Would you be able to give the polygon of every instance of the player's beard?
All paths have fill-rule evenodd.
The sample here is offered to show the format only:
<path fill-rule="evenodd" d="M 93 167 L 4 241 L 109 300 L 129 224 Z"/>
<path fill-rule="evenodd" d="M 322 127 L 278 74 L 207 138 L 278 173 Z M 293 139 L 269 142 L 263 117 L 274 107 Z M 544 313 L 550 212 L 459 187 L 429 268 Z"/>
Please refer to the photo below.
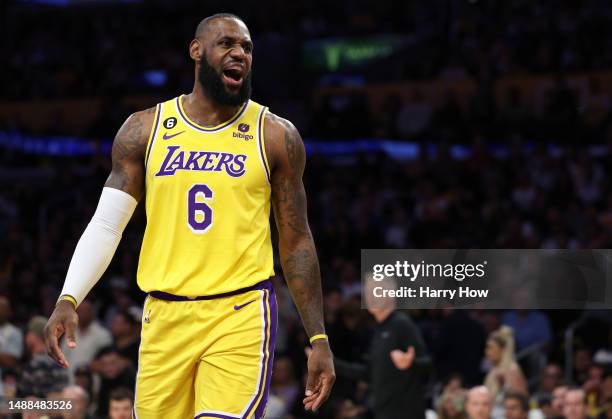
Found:
<path fill-rule="evenodd" d="M 200 60 L 199 81 L 205 93 L 219 105 L 230 106 L 238 106 L 244 103 L 251 95 L 251 83 L 252 69 L 246 75 L 237 93 L 231 93 L 227 91 L 221 76 L 217 72 L 208 62 L 204 54 Z"/>

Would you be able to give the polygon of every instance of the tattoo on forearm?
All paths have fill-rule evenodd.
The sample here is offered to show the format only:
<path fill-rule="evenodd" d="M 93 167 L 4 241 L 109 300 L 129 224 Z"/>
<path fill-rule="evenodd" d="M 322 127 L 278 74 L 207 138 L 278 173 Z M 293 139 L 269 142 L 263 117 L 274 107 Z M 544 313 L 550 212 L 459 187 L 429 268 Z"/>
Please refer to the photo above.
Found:
<path fill-rule="evenodd" d="M 310 242 L 311 245 L 305 248 L 298 249 L 287 256 L 283 262 L 283 268 L 286 280 L 303 322 L 305 330 L 309 336 L 320 333 L 324 330 L 322 311 L 322 299 L 320 283 L 320 274 L 317 256 L 314 249 L 314 245 Z"/>
<path fill-rule="evenodd" d="M 309 232 L 308 229 L 306 214 L 306 202 L 305 193 L 302 187 L 298 189 L 289 178 L 278 177 L 273 180 L 273 197 L 275 208 L 275 212 L 279 229 L 286 227 L 290 228 L 296 233 L 305 234 Z"/>
<path fill-rule="evenodd" d="M 307 282 L 312 278 L 317 276 L 317 272 L 318 264 L 316 258 L 311 249 L 304 249 L 296 251 L 285 259 L 285 274 L 288 281 L 302 281 Z"/>

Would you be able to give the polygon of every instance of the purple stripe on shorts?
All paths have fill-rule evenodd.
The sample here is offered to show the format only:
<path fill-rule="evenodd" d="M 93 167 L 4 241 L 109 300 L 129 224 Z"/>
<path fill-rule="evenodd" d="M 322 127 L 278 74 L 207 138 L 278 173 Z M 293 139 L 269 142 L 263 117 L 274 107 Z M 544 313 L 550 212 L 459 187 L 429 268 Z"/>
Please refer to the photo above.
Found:
<path fill-rule="evenodd" d="M 266 396 L 266 390 L 265 385 L 266 381 L 266 375 L 264 370 L 268 364 L 268 355 L 270 351 L 268 329 L 268 299 L 270 291 L 269 288 L 263 290 L 264 294 L 263 302 L 264 310 L 264 331 L 263 362 L 261 374 L 258 385 L 258 392 L 249 405 L 245 413 L 245 418 L 248 417 L 263 391 L 265 395 L 262 398 Z"/>
<path fill-rule="evenodd" d="M 270 356 L 267 362 L 267 370 L 265 380 L 265 384 L 263 396 L 255 411 L 254 417 L 257 419 L 263 418 L 267 404 L 272 372 L 275 345 L 277 328 L 277 304 L 273 286 L 271 286 L 268 296 L 268 298 L 270 309 L 270 336 L 268 348 Z"/>
<path fill-rule="evenodd" d="M 153 147 L 154 142 L 159 121 L 162 111 L 162 105 L 161 103 L 157 105 L 157 113 L 152 132 L 151 139 L 145 162 L 145 168 L 147 167 L 150 154 Z"/>

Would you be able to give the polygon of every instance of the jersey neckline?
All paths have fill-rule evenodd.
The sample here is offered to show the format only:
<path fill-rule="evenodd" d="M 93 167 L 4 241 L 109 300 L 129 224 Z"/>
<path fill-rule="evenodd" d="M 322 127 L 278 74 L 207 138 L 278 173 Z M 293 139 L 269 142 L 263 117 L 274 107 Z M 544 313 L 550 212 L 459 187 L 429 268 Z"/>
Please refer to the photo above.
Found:
<path fill-rule="evenodd" d="M 230 119 L 215 126 L 211 127 L 205 127 L 198 124 L 190 119 L 184 109 L 182 103 L 182 98 L 186 95 L 182 94 L 176 98 L 176 104 L 178 112 L 181 118 L 190 126 L 195 129 L 199 131 L 206 132 L 214 132 L 219 131 L 229 126 L 239 119 L 242 115 L 246 109 L 251 99 L 247 99 L 240 109 Z"/>

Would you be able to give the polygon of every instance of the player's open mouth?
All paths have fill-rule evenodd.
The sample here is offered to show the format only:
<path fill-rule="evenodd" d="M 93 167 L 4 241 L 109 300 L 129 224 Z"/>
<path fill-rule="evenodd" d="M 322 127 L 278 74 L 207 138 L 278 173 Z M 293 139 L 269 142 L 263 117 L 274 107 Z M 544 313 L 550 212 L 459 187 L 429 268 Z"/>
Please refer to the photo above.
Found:
<path fill-rule="evenodd" d="M 227 68 L 223 70 L 223 78 L 225 83 L 230 87 L 238 87 L 242 84 L 243 78 L 243 71 L 238 68 L 233 67 L 231 68 Z"/>

